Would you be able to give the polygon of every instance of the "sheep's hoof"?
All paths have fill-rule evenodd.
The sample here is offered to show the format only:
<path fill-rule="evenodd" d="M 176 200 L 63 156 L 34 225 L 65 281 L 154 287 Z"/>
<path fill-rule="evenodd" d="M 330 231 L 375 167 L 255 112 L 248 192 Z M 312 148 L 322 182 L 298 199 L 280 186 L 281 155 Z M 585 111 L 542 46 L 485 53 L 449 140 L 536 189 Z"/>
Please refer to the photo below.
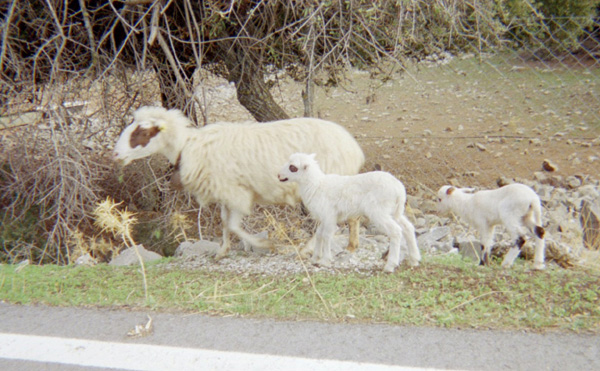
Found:
<path fill-rule="evenodd" d="M 332 262 L 329 260 L 324 259 L 320 259 L 320 260 L 313 264 L 320 267 L 331 268 L 332 266 Z"/>
<path fill-rule="evenodd" d="M 228 251 L 224 251 L 218 250 L 215 256 L 215 260 L 218 261 L 222 260 L 224 258 L 228 255 L 227 252 Z"/>
<path fill-rule="evenodd" d="M 534 264 L 533 269 L 536 270 L 544 270 L 546 266 L 544 265 L 546 264 L 537 262 L 535 263 Z"/>
<path fill-rule="evenodd" d="M 384 267 L 383 271 L 386 273 L 393 273 L 396 267 L 395 265 L 391 264 L 386 264 Z"/>
<path fill-rule="evenodd" d="M 312 255 L 312 251 L 308 250 L 300 250 L 299 252 L 299 256 L 304 259 L 307 259 L 311 257 Z"/>

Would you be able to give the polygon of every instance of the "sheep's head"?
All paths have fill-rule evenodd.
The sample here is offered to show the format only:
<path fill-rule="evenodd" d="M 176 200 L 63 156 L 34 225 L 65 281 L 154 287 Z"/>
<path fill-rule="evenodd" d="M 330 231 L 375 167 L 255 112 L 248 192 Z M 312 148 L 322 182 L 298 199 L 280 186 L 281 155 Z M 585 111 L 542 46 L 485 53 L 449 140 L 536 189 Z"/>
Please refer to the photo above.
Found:
<path fill-rule="evenodd" d="M 278 174 L 278 178 L 280 182 L 293 181 L 298 182 L 305 172 L 312 166 L 318 166 L 315 158 L 315 154 L 295 153 L 289 157 L 288 161 L 281 169 Z"/>
<path fill-rule="evenodd" d="M 174 115 L 178 118 L 182 118 L 187 121 L 180 111 L 173 110 L 168 111 L 160 107 L 143 107 L 134 112 L 134 121 L 123 130 L 114 148 L 114 155 L 115 159 L 125 165 L 136 159 L 140 159 L 165 150 L 166 143 L 164 143 L 165 138 L 162 134 L 167 128 Z"/>

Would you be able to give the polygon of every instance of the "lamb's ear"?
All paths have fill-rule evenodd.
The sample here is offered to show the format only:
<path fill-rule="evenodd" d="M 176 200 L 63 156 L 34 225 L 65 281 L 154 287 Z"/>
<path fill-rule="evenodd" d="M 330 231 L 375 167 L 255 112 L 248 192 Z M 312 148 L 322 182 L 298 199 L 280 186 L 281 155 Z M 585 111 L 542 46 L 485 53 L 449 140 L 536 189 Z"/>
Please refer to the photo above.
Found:
<path fill-rule="evenodd" d="M 455 190 L 457 188 L 453 187 L 449 187 L 446 192 L 447 195 L 451 195 Z"/>
<path fill-rule="evenodd" d="M 312 160 L 317 161 L 315 160 L 316 156 L 316 153 L 313 153 L 309 154 L 309 156 Z"/>

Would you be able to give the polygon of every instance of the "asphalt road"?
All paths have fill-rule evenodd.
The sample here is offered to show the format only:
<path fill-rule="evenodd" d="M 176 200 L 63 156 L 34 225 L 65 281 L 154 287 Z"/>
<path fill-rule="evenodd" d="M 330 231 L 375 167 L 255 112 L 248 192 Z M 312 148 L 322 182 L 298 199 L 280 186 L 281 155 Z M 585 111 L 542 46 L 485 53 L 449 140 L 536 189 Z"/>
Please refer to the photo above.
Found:
<path fill-rule="evenodd" d="M 565 333 L 538 334 L 534 333 L 428 328 L 382 325 L 348 324 L 213 317 L 199 314 L 144 312 L 126 310 L 62 308 L 42 306 L 19 306 L 0 303 L 0 369 L 4 370 L 161 369 L 278 369 L 325 369 L 329 370 L 368 369 L 374 370 L 397 369 L 512 370 L 600 370 L 600 336 Z M 152 319 L 152 333 L 138 337 L 128 336 L 128 332 L 148 322 L 148 314 Z"/>

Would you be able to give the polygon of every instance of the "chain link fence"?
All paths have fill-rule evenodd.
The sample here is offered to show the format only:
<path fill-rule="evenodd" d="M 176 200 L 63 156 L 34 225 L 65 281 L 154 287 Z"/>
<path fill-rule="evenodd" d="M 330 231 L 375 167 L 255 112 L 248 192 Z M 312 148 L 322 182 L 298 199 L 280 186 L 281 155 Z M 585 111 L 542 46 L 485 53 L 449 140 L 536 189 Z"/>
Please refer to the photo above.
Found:
<path fill-rule="evenodd" d="M 465 186 L 493 187 L 501 178 L 542 180 L 541 168 L 544 160 L 549 160 L 559 169 L 544 180 L 568 187 L 573 176 L 582 183 L 595 184 L 600 169 L 600 25 L 597 19 L 571 17 L 551 19 L 531 29 L 517 20 L 508 26 L 502 40 L 486 43 L 485 36 L 473 37 L 470 45 L 461 45 L 462 52 L 436 52 L 418 61 L 406 60 L 403 65 L 383 61 L 375 68 L 366 71 L 349 68 L 335 85 L 316 75 L 315 115 L 343 124 L 356 136 L 367 156 L 366 170 L 381 168 L 396 174 L 406 185 L 410 195 L 430 199 L 439 186 L 450 183 Z M 68 263 L 72 258 L 68 252 L 81 243 L 81 232 L 91 240 L 103 239 L 90 215 L 95 203 L 109 196 L 143 216 L 145 229 L 137 232 L 139 240 L 148 239 L 147 245 L 160 244 L 151 235 L 175 236 L 168 217 L 182 213 L 194 220 L 198 210 L 193 200 L 170 189 L 168 167 L 164 159 L 141 160 L 127 168 L 115 170 L 110 151 L 120 131 L 130 120 L 130 113 L 139 106 L 160 104 L 160 90 L 153 72 L 129 71 L 113 68 L 93 80 L 83 75 L 7 96 L 0 116 L 2 205 L 4 212 L 2 238 L 3 260 L 11 261 L 23 259 Z M 204 71 L 195 73 L 197 103 L 207 122 L 253 120 L 236 99 L 234 88 L 224 80 Z M 287 72 L 274 70 L 271 76 L 275 100 L 293 117 L 303 114 L 302 92 L 305 82 L 294 80 Z M 219 215 L 212 207 L 203 209 L 202 230 L 204 235 L 219 235 Z M 289 213 L 298 213 L 299 209 L 273 208 L 259 213 L 264 219 L 289 220 Z M 245 225 L 254 231 L 281 229 L 276 225 L 267 226 L 254 218 Z M 186 225 L 187 236 L 195 236 L 195 223 Z M 575 39 L 560 34 L 572 34 L 573 29 L 583 30 Z"/>

